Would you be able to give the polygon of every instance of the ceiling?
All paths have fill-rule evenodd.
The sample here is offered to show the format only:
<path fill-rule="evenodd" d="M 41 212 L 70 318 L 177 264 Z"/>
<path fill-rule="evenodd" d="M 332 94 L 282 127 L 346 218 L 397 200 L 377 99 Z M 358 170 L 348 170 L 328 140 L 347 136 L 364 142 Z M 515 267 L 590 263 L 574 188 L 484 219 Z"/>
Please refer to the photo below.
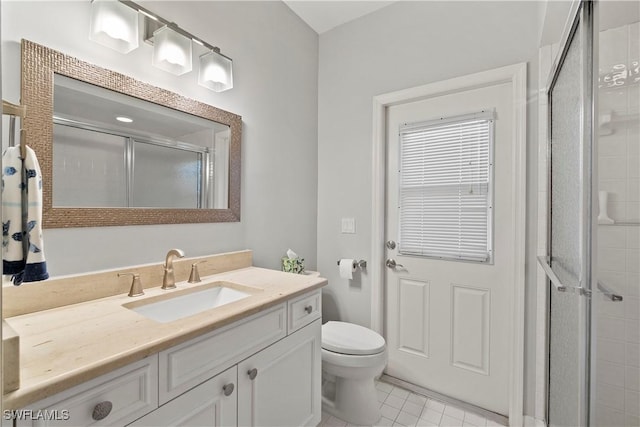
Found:
<path fill-rule="evenodd" d="M 347 22 L 351 21 L 394 3 L 396 1 L 368 0 L 355 0 L 351 1 L 333 0 L 284 0 L 284 3 L 313 29 L 319 34 L 321 34 Z"/>

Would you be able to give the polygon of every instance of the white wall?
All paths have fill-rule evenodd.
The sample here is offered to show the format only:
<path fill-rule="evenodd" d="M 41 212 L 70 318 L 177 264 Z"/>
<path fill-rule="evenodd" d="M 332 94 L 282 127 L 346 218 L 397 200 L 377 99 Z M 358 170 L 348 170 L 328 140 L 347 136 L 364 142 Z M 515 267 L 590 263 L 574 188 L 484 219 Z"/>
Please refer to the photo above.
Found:
<path fill-rule="evenodd" d="M 537 50 L 540 35 L 539 20 L 541 2 L 400 2 L 334 29 L 320 36 L 318 171 L 318 269 L 330 282 L 324 290 L 324 314 L 327 319 L 339 319 L 369 326 L 371 313 L 371 284 L 366 272 L 350 284 L 339 278 L 336 260 L 343 257 L 368 259 L 371 253 L 372 165 L 372 99 L 375 95 L 434 82 L 515 63 L 529 61 L 529 94 L 533 107 L 528 110 L 527 237 L 527 344 L 525 413 L 533 414 L 535 361 L 533 356 L 535 344 L 535 271 L 537 146 L 536 142 Z M 356 234 L 340 234 L 340 220 L 344 217 L 356 218 Z"/>
<path fill-rule="evenodd" d="M 318 36 L 282 2 L 227 2 L 143 1 L 139 3 L 207 41 L 221 47 L 224 53 L 234 59 L 234 89 L 218 94 L 197 85 L 197 71 L 177 77 L 151 66 L 152 47 L 142 42 L 136 51 L 123 55 L 88 40 L 90 1 L 2 1 L 2 90 L 5 100 L 19 102 L 19 39 L 25 38 L 90 62 L 236 113 L 243 117 L 242 160 L 242 210 L 241 223 L 169 225 L 45 230 L 44 234 L 46 255 L 50 274 L 58 275 L 162 260 L 168 248 L 179 247 L 190 256 L 247 248 L 254 250 L 255 265 L 279 269 L 279 259 L 289 246 L 306 258 L 308 267 L 314 268 L 316 259 L 317 125 Z"/>

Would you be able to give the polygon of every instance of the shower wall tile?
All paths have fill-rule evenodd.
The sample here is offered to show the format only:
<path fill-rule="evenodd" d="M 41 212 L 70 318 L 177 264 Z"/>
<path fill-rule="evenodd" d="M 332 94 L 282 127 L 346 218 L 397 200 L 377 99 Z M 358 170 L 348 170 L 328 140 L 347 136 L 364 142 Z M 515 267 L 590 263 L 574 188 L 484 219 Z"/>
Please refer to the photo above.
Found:
<path fill-rule="evenodd" d="M 606 89 L 602 89 L 599 93 L 599 107 L 600 115 L 608 115 L 606 114 L 619 115 L 626 114 L 628 109 L 628 93 L 626 88 L 620 89 L 613 89 L 610 88 Z M 618 131 L 615 129 L 614 133 Z"/>
<path fill-rule="evenodd" d="M 628 178 L 636 178 L 636 179 L 640 178 L 640 157 L 636 156 L 629 156 L 628 159 Z"/>
<path fill-rule="evenodd" d="M 606 71 L 611 70 L 615 64 L 625 64 L 628 54 L 628 49 L 629 45 L 628 36 L 628 26 L 624 26 L 615 28 L 600 32 L 599 36 L 601 49 L 600 48 L 599 57 L 600 69 Z M 602 48 L 606 46 L 606 50 Z"/>
<path fill-rule="evenodd" d="M 640 391 L 640 368 L 635 367 L 627 366 L 625 376 L 625 387 L 626 389 L 638 392 Z"/>
<path fill-rule="evenodd" d="M 640 202 L 627 202 L 626 217 L 626 221 L 634 223 L 636 223 L 640 222 Z"/>
<path fill-rule="evenodd" d="M 626 271 L 626 249 L 598 248 L 598 266 L 599 270 L 619 271 L 623 272 Z"/>
<path fill-rule="evenodd" d="M 598 279 L 611 287 L 615 289 L 624 290 L 627 284 L 627 276 L 625 272 L 600 270 L 598 274 Z"/>
<path fill-rule="evenodd" d="M 625 362 L 627 366 L 640 367 L 640 344 L 626 343 L 626 357 Z"/>
<path fill-rule="evenodd" d="M 596 363 L 596 382 L 624 388 L 625 386 L 625 366 L 622 364 L 616 364 L 599 360 Z"/>
<path fill-rule="evenodd" d="M 640 426 L 640 417 L 629 415 L 627 415 L 625 423 L 625 426 Z"/>
<path fill-rule="evenodd" d="M 599 159 L 599 176 L 601 180 L 620 179 L 627 179 L 627 158 L 623 156 L 602 157 L 602 155 Z"/>
<path fill-rule="evenodd" d="M 640 274 L 631 274 L 631 273 L 627 275 L 626 291 L 629 296 L 640 296 Z"/>
<path fill-rule="evenodd" d="M 628 145 L 628 155 L 631 156 L 636 156 L 634 157 L 640 156 L 640 143 L 637 141 L 640 141 L 640 132 L 638 131 L 637 124 L 634 128 L 630 128 L 628 133 L 628 137 L 630 142 Z"/>
<path fill-rule="evenodd" d="M 613 302 L 609 300 L 602 296 L 595 305 L 597 314 L 600 316 L 616 317 L 621 319 L 625 319 L 625 307 L 626 301 L 624 300 L 620 302 Z M 616 290 L 621 288 L 615 286 L 610 282 L 603 280 L 601 280 L 604 284 L 615 292 Z M 598 323 L 602 317 L 599 317 L 597 320 Z"/>
<path fill-rule="evenodd" d="M 600 426 L 617 427 L 621 427 L 626 426 L 626 420 L 625 415 L 623 411 L 618 411 L 608 407 L 601 404 L 596 403 L 595 415 L 596 421 L 596 425 Z"/>
<path fill-rule="evenodd" d="M 613 219 L 617 222 L 626 222 L 627 216 L 627 202 L 608 202 L 608 213 L 609 217 Z"/>
<path fill-rule="evenodd" d="M 637 202 L 640 201 L 640 179 L 637 179 L 631 178 L 629 179 L 628 180 L 628 186 L 627 188 L 628 200 L 632 202 L 635 201 Z"/>
<path fill-rule="evenodd" d="M 629 32 L 629 58 L 632 60 L 636 59 L 640 59 L 640 22 L 636 22 L 628 26 Z"/>
<path fill-rule="evenodd" d="M 640 416 L 640 393 L 631 390 L 627 390 L 625 394 L 625 413 L 635 416 Z"/>
<path fill-rule="evenodd" d="M 627 259 L 626 263 L 627 267 L 627 272 L 632 273 L 640 273 L 640 264 L 639 266 L 640 258 L 640 250 L 634 249 L 627 249 L 626 253 L 627 255 Z"/>
<path fill-rule="evenodd" d="M 625 324 L 626 322 L 624 318 L 620 318 L 605 316 L 601 316 L 598 320 L 597 328 L 597 332 L 596 332 L 598 336 L 604 336 L 613 340 L 621 341 L 625 340 Z M 633 329 L 629 332 L 633 335 Z"/>
<path fill-rule="evenodd" d="M 625 309 L 625 319 L 633 319 L 637 320 L 640 319 L 640 298 L 636 297 L 626 296 L 624 303 Z"/>
<path fill-rule="evenodd" d="M 608 202 L 624 202 L 628 199 L 627 180 L 625 179 L 601 179 L 599 182 L 599 191 L 608 191 Z"/>
<path fill-rule="evenodd" d="M 629 226 L 631 227 L 625 227 L 628 229 L 627 236 L 627 247 L 631 249 L 640 249 L 640 227 L 633 227 Z"/>
<path fill-rule="evenodd" d="M 640 343 L 640 227 L 636 225 L 623 226 L 619 224 L 611 226 L 603 225 L 598 227 L 598 241 L 597 258 L 598 278 L 616 293 L 622 293 L 624 300 L 620 302 L 612 302 L 602 298 L 594 298 L 596 337 L 596 425 L 617 426 L 640 425 Z M 599 115 L 601 123 L 610 115 L 613 120 L 600 126 L 600 135 L 598 141 L 598 190 L 608 192 L 607 214 L 618 223 L 640 222 L 640 135 L 639 130 L 640 116 L 634 122 L 624 118 L 640 112 L 640 85 L 636 84 L 599 90 Z M 629 67 L 632 60 L 640 60 L 640 23 L 601 32 L 599 53 L 600 73 L 610 72 L 616 64 Z M 624 368 L 624 382 L 619 381 Z"/>
<path fill-rule="evenodd" d="M 626 336 L 626 341 L 632 343 L 640 343 L 640 322 L 634 319 L 627 319 L 626 322 L 625 334 Z"/>
<path fill-rule="evenodd" d="M 626 230 L 622 227 L 598 227 L 598 247 L 608 249 L 613 248 L 622 249 L 626 249 L 627 245 L 627 235 Z"/>
<path fill-rule="evenodd" d="M 621 341 L 616 341 L 609 339 L 599 337 L 597 344 L 597 357 L 602 360 L 620 364 L 624 364 L 626 359 L 631 358 L 633 361 L 634 353 L 634 348 L 627 348 L 625 356 L 625 343 Z M 637 348 L 635 354 L 637 359 Z"/>
<path fill-rule="evenodd" d="M 629 101 L 628 108 L 628 113 L 637 113 L 640 108 L 640 86 L 632 86 L 628 88 L 629 94 L 628 103 Z"/>
<path fill-rule="evenodd" d="M 621 411 L 625 411 L 625 389 L 622 387 L 618 387 L 602 383 L 598 383 L 598 391 L 596 401 L 601 404 L 606 405 L 607 407 L 615 409 Z"/>

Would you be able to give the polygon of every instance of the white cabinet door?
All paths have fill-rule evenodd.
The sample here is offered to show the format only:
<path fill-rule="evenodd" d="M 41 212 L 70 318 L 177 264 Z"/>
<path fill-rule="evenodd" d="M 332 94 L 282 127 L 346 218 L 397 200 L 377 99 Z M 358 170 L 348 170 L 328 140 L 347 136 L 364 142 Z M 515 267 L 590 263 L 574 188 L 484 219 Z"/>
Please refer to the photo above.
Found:
<path fill-rule="evenodd" d="M 200 427 L 235 426 L 237 419 L 237 366 L 233 367 L 212 378 L 129 425 L 139 427 L 145 426 L 154 427 L 176 426 L 183 427 L 196 426 Z"/>
<path fill-rule="evenodd" d="M 319 424 L 321 416 L 321 403 L 320 398 L 321 382 L 321 321 L 317 320 L 242 362 L 238 366 L 238 426 L 275 426 L 279 427 L 296 426 L 315 426 Z"/>

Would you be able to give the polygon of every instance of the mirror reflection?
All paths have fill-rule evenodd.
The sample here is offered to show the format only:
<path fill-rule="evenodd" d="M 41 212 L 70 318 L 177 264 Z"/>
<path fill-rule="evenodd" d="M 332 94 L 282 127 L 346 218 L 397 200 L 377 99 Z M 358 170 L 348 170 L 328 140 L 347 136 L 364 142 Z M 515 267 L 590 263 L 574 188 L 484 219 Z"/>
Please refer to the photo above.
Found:
<path fill-rule="evenodd" d="M 53 183 L 52 197 L 53 207 L 224 209 L 228 208 L 230 130 L 229 126 L 54 73 Z"/>

